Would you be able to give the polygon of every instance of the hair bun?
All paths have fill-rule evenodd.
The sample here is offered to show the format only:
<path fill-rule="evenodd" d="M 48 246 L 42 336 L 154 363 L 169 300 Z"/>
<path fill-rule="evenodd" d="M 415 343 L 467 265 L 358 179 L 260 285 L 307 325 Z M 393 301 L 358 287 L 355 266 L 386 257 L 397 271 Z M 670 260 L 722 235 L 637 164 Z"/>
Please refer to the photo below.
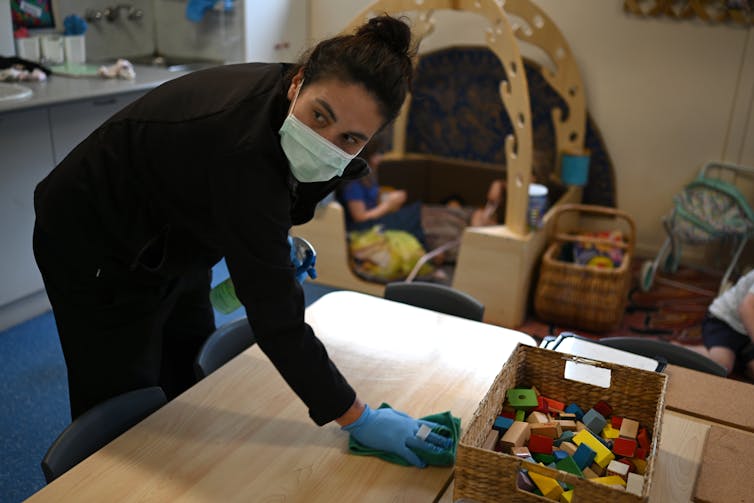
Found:
<path fill-rule="evenodd" d="M 408 25 L 404 21 L 385 15 L 372 18 L 366 23 L 360 27 L 355 35 L 369 37 L 381 41 L 397 53 L 405 55 L 409 52 L 411 41 L 411 31 Z"/>

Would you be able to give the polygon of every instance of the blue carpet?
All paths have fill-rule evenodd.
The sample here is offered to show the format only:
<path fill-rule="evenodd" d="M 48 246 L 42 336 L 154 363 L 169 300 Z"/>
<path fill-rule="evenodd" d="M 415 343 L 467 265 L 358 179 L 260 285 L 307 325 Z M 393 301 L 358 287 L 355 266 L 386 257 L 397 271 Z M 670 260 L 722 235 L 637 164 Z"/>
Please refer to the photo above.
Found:
<path fill-rule="evenodd" d="M 0 333 L 0 366 L 4 371 L 4 377 L 0 382 L 0 479 L 0 503 L 14 503 L 23 501 L 46 484 L 39 463 L 56 436 L 70 423 L 65 365 L 52 313 L 48 312 Z M 305 283 L 304 288 L 307 305 L 334 289 L 325 286 Z M 227 278 L 229 274 L 223 260 L 213 270 L 213 286 Z M 215 313 L 217 326 L 245 315 L 243 309 L 227 315 Z"/>

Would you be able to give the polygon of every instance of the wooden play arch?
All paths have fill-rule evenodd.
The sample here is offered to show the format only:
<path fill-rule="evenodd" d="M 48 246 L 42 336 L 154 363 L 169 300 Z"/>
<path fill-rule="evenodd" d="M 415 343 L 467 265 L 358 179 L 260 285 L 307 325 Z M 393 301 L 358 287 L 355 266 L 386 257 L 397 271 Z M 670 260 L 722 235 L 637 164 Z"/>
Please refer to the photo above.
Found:
<path fill-rule="evenodd" d="M 542 66 L 542 75 L 549 85 L 560 95 L 567 106 L 567 111 L 556 108 L 551 110 L 557 153 L 581 154 L 584 150 L 586 115 L 584 89 L 579 71 L 569 46 L 553 21 L 530 0 L 377 0 L 356 16 L 343 31 L 349 34 L 370 18 L 383 13 L 396 15 L 414 13 L 418 16 L 411 30 L 417 47 L 435 28 L 434 12 L 443 10 L 473 12 L 490 22 L 486 32 L 486 43 L 502 64 L 506 77 L 499 85 L 500 97 L 513 126 L 513 132 L 500 142 L 505 147 L 507 186 L 505 224 L 491 227 L 469 227 L 464 232 L 452 286 L 467 292 L 486 304 L 485 321 L 514 328 L 524 322 L 532 274 L 546 244 L 547 228 L 531 230 L 527 222 L 528 187 L 532 179 L 532 114 L 524 64 L 519 49 L 519 42 L 531 44 L 542 50 L 551 60 L 552 66 Z M 336 202 L 320 208 L 311 222 L 293 229 L 293 233 L 309 239 L 318 248 L 318 282 L 336 287 L 382 295 L 385 286 L 365 281 L 350 271 L 344 221 L 343 208 Z M 392 159 L 400 159 L 405 153 L 405 132 L 411 97 L 409 95 L 393 128 Z M 581 188 L 571 186 L 555 205 L 581 201 Z M 559 177 L 559 167 L 555 166 L 553 177 Z"/>

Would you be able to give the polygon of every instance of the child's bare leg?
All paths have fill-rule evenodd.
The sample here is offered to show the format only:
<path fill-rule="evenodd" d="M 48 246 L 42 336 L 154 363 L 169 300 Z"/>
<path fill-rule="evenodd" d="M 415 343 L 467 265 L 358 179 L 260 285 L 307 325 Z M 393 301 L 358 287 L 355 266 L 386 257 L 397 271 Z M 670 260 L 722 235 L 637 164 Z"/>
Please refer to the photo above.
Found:
<path fill-rule="evenodd" d="M 725 368 L 729 376 L 734 367 L 736 355 L 731 349 L 721 346 L 714 346 L 709 349 L 709 357 L 714 361 L 725 367 Z"/>

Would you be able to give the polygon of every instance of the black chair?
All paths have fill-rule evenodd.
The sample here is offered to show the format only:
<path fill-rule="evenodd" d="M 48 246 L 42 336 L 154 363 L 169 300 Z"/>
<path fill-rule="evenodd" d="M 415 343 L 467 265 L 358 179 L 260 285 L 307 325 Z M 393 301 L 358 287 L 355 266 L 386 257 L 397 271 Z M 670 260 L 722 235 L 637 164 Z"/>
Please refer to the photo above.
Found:
<path fill-rule="evenodd" d="M 638 337 L 607 337 L 597 341 L 602 345 L 656 359 L 665 359 L 667 363 L 723 377 L 728 376 L 725 368 L 709 358 L 692 350 L 665 341 Z"/>
<path fill-rule="evenodd" d="M 111 398 L 93 407 L 77 418 L 57 437 L 43 458 L 41 465 L 47 483 L 51 482 L 145 418 L 168 401 L 161 387 L 150 387 L 127 392 Z"/>
<path fill-rule="evenodd" d="M 441 284 L 421 282 L 396 282 L 387 284 L 384 293 L 385 299 L 403 303 L 443 313 L 482 322 L 485 306 L 472 296 L 466 293 Z"/>
<path fill-rule="evenodd" d="M 200 349 L 194 364 L 194 370 L 197 381 L 202 379 L 223 365 L 256 342 L 254 335 L 247 318 L 243 317 L 228 323 L 216 329 L 205 342 Z"/>

